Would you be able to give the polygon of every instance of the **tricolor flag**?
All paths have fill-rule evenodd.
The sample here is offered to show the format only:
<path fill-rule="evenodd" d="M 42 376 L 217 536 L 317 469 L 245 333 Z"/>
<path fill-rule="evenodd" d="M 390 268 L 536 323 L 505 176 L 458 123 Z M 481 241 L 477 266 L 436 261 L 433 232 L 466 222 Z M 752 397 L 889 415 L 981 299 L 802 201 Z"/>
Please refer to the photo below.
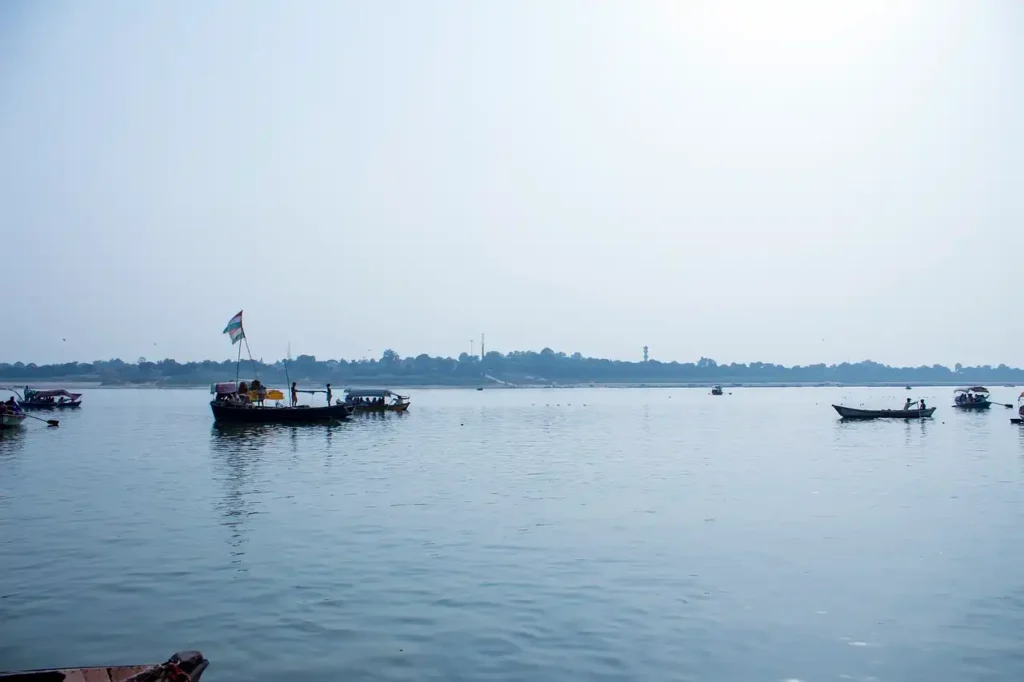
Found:
<path fill-rule="evenodd" d="M 245 336 L 242 324 L 242 311 L 241 311 L 231 319 L 223 331 L 223 333 L 228 334 L 233 345 L 246 337 Z"/>

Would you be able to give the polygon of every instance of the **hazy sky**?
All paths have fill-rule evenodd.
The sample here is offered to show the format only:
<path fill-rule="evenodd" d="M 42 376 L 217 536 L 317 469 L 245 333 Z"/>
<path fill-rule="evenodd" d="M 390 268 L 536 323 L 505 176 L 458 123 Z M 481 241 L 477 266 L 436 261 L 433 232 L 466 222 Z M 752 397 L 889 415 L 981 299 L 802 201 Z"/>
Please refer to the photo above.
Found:
<path fill-rule="evenodd" d="M 0 1 L 0 257 L 6 282 L 0 360 L 45 362 L 123 357 L 226 358 L 234 354 L 222 327 L 242 307 L 253 353 L 270 360 L 291 351 L 326 358 L 400 353 L 457 355 L 484 331 L 493 350 L 552 348 L 620 359 L 638 358 L 645 343 L 658 359 L 802 363 L 870 359 L 891 363 L 1024 363 L 1024 4 L 1017 0 L 821 1 L 470 0 L 82 2 Z"/>

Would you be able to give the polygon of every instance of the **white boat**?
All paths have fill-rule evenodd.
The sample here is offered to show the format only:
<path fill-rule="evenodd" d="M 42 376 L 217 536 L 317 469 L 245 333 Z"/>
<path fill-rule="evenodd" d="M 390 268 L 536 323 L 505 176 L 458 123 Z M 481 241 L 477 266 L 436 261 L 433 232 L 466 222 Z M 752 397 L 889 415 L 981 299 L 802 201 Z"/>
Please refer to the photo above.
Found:
<path fill-rule="evenodd" d="M 8 429 L 21 427 L 27 416 L 22 413 L 5 413 L 0 415 L 0 429 Z"/>

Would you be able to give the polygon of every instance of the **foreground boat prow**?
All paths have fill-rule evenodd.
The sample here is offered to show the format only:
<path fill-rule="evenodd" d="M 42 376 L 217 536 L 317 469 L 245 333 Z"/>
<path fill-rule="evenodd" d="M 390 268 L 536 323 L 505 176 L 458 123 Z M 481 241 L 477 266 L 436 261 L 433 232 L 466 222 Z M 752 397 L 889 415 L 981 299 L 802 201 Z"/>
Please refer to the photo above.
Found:
<path fill-rule="evenodd" d="M 175 654 L 165 663 L 153 665 L 117 666 L 34 670 L 9 673 L 0 673 L 0 682 L 197 682 L 210 663 L 199 651 L 183 651 Z"/>

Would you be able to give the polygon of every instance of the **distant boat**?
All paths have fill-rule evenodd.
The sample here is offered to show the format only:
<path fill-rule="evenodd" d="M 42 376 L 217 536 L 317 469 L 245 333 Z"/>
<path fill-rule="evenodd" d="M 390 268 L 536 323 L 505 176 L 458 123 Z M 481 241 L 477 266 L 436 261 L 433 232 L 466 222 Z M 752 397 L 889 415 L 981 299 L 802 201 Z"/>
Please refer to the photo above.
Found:
<path fill-rule="evenodd" d="M 864 410 L 836 405 L 832 405 L 835 410 L 843 419 L 856 420 L 881 419 L 917 419 L 931 417 L 936 408 L 934 407 L 924 409 L 900 410 Z"/>
<path fill-rule="evenodd" d="M 912 387 L 910 385 L 906 385 L 905 388 L 907 390 L 912 390 Z"/>
<path fill-rule="evenodd" d="M 718 396 L 723 395 L 723 390 L 721 386 L 716 385 L 712 389 L 710 394 Z"/>
<path fill-rule="evenodd" d="M 954 408 L 969 410 L 985 410 L 990 408 L 992 403 L 990 402 L 988 389 L 982 386 L 955 388 Z"/>
<path fill-rule="evenodd" d="M 477 391 L 482 391 L 484 390 L 482 386 L 476 388 Z"/>
<path fill-rule="evenodd" d="M 33 670 L 7 673 L 0 672 L 0 682 L 73 682 L 77 681 L 100 682 L 198 682 L 210 662 L 198 651 L 184 651 L 174 654 L 167 662 L 156 665 L 135 665 Z"/>

